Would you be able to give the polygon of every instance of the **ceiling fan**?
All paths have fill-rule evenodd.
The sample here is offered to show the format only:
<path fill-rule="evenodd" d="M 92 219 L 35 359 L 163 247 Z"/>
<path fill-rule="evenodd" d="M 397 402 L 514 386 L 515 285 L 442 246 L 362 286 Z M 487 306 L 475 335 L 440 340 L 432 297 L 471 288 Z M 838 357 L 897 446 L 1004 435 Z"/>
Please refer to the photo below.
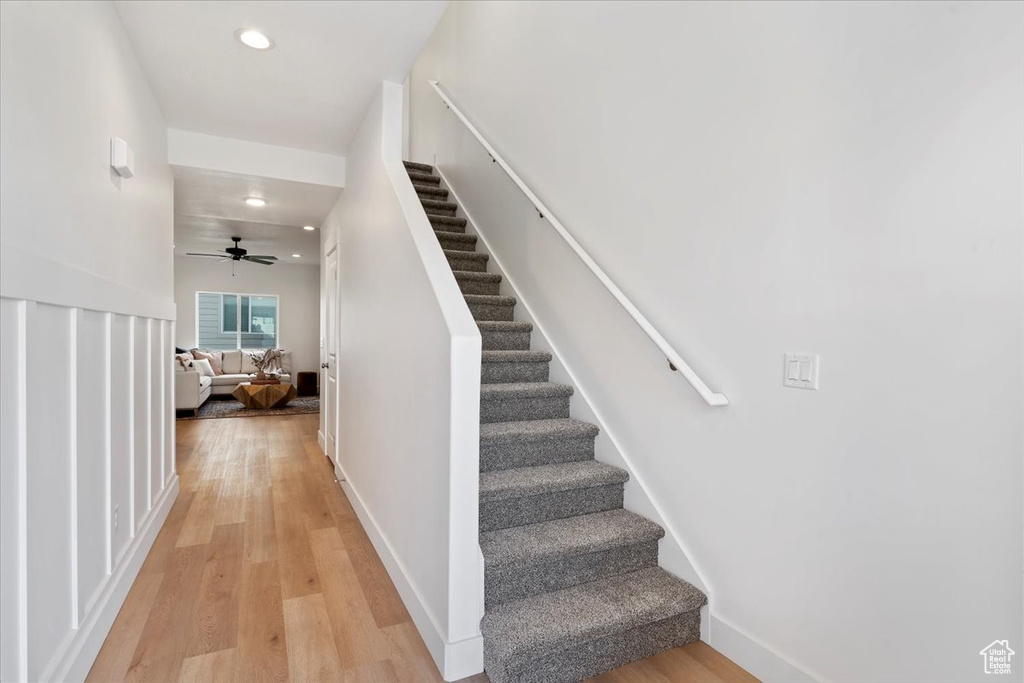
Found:
<path fill-rule="evenodd" d="M 277 260 L 277 256 L 263 255 L 249 255 L 246 249 L 240 247 L 239 244 L 241 237 L 231 237 L 235 245 L 227 248 L 216 254 L 198 253 L 186 253 L 187 256 L 211 257 L 223 260 L 242 261 L 247 261 L 267 265 L 273 265 Z"/>

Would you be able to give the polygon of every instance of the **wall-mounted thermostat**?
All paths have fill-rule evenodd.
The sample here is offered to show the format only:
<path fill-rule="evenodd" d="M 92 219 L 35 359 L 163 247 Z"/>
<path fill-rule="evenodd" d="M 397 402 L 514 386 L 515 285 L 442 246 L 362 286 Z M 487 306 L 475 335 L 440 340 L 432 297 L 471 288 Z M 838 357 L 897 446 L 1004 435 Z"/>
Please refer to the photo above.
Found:
<path fill-rule="evenodd" d="M 125 140 L 118 138 L 111 138 L 110 143 L 110 165 L 119 176 L 123 178 L 130 178 L 134 176 L 134 153 L 132 149 Z"/>

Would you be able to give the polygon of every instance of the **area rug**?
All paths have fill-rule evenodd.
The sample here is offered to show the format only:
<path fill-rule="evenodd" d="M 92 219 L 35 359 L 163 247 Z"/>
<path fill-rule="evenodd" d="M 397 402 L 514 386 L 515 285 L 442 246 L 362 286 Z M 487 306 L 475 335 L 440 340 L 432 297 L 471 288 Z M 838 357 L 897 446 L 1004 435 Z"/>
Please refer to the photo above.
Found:
<path fill-rule="evenodd" d="M 261 417 L 318 413 L 320 404 L 318 396 L 298 397 L 290 401 L 288 405 L 282 408 L 267 410 L 249 409 L 231 396 L 212 396 L 198 409 L 198 415 L 194 417 L 191 411 L 177 413 L 177 419 L 182 420 L 246 417 Z"/>

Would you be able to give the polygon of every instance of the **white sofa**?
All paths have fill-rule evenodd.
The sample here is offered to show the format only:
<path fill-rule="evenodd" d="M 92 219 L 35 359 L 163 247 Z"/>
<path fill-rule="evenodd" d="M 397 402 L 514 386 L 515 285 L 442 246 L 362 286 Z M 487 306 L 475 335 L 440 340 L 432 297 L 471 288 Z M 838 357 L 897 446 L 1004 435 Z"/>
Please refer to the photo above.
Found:
<path fill-rule="evenodd" d="M 197 410 L 212 395 L 230 395 L 239 384 L 250 380 L 255 376 L 256 370 L 248 356 L 249 350 L 236 349 L 223 351 L 222 366 L 223 374 L 212 377 L 202 375 L 195 370 L 185 368 L 179 360 L 175 359 L 175 410 Z M 284 372 L 277 375 L 283 382 L 291 382 L 292 370 L 292 358 L 290 352 L 282 351 L 281 365 Z"/>

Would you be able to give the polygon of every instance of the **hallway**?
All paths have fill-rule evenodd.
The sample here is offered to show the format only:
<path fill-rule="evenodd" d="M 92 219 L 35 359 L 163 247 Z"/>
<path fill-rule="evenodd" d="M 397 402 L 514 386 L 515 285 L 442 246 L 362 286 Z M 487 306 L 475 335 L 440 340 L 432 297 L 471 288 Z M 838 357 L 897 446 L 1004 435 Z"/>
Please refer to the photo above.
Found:
<path fill-rule="evenodd" d="M 182 490 L 90 673 L 89 682 L 138 681 L 342 681 L 354 683 L 428 682 L 442 680 L 382 565 L 316 442 L 317 416 L 293 416 L 182 421 L 177 422 L 177 464 Z M 756 680 L 706 645 L 699 642 L 591 679 L 607 683 L 631 681 L 712 683 Z M 485 683 L 485 675 L 467 680 Z"/>

